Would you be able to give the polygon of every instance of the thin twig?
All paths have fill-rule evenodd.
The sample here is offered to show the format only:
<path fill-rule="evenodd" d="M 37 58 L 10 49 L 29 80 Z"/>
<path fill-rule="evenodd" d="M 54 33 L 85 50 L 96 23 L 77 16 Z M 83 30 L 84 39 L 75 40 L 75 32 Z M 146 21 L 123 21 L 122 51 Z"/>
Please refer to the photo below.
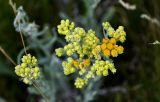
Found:
<path fill-rule="evenodd" d="M 19 27 L 20 35 L 21 39 L 25 52 L 26 55 L 27 53 L 25 45 L 24 40 L 20 27 L 20 21 L 18 21 L 19 26 L 18 24 Z M 9 0 L 9 3 L 13 10 L 16 17 L 17 10 L 16 9 L 16 3 L 12 3 L 14 2 L 11 0 Z"/>
<path fill-rule="evenodd" d="M 158 19 L 150 17 L 149 15 L 145 14 L 141 14 L 140 18 L 141 17 L 143 19 L 145 19 L 151 22 L 152 23 L 153 23 L 159 26 L 160 28 L 160 21 Z"/>
<path fill-rule="evenodd" d="M 156 39 L 153 43 L 149 43 L 149 44 L 156 45 L 160 45 L 160 42 L 157 40 Z"/>
<path fill-rule="evenodd" d="M 12 8 L 14 12 L 15 16 L 16 14 L 16 4 L 12 2 L 14 1 L 10 0 L 9 0 L 9 4 Z"/>
<path fill-rule="evenodd" d="M 19 24 L 19 28 L 21 40 L 24 48 L 25 54 L 27 54 L 27 53 L 24 41 L 22 33 L 20 29 L 20 25 Z"/>
<path fill-rule="evenodd" d="M 43 98 L 44 98 L 46 102 L 49 102 L 48 98 L 46 98 L 48 97 L 44 95 L 39 86 L 37 82 L 35 81 L 33 81 L 33 86 L 38 90 L 36 91 L 40 91 L 39 92 Z"/>
<path fill-rule="evenodd" d="M 13 64 L 16 66 L 16 64 L 10 56 L 6 53 L 4 49 L 0 46 L 0 50 L 5 57 Z"/>
<path fill-rule="evenodd" d="M 130 5 L 130 4 L 123 1 L 124 0 L 119 0 L 118 2 L 125 8 L 128 10 L 135 10 L 136 9 L 136 5 Z"/>

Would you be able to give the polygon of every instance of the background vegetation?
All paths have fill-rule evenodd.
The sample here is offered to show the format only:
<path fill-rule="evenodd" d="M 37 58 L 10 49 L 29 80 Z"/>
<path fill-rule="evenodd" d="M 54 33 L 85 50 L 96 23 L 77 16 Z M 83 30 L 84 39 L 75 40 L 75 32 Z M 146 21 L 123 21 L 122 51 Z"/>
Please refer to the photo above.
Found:
<path fill-rule="evenodd" d="M 96 28 L 99 35 L 97 36 L 101 37 L 102 35 L 99 28 L 101 21 L 108 20 L 116 29 L 120 24 L 124 26 L 127 33 L 127 39 L 124 45 L 125 50 L 124 54 L 114 59 L 114 61 L 118 70 L 115 75 L 109 75 L 109 77 L 103 78 L 101 89 L 102 89 L 92 102 L 96 102 L 155 102 L 160 102 L 160 67 L 160 47 L 157 43 L 157 45 L 148 44 L 160 39 L 160 26 L 140 17 L 144 13 L 152 17 L 159 19 L 160 17 L 160 0 L 125 0 L 125 2 L 129 2 L 131 4 L 135 4 L 137 8 L 134 10 L 128 10 L 118 3 L 118 0 L 101 0 L 93 11 L 90 7 L 92 1 L 87 3 L 86 0 L 15 0 L 17 5 L 22 5 L 30 18 L 31 21 L 35 21 L 39 26 L 39 29 L 42 29 L 44 25 L 48 25 L 52 28 L 57 26 L 62 18 L 68 18 L 76 22 L 77 25 L 87 28 Z M 20 82 L 18 78 L 14 72 L 14 66 L 0 53 L 0 102 L 2 98 L 8 102 L 24 102 L 28 99 L 32 97 L 39 97 L 28 93 L 27 86 Z M 11 8 L 8 3 L 8 0 L 0 0 L 0 44 L 8 53 L 15 61 L 19 52 L 23 48 L 20 38 L 19 34 L 15 31 L 13 26 L 14 14 Z M 53 45 L 53 52 L 57 46 Z"/>

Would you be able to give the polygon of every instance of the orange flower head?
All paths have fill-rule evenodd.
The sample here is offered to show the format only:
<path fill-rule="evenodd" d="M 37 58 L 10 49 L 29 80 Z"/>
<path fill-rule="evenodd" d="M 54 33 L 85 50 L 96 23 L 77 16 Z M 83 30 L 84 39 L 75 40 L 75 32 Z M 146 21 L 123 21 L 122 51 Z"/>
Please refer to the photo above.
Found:
<path fill-rule="evenodd" d="M 112 50 L 114 46 L 113 45 L 112 43 L 109 43 L 106 45 L 107 49 Z"/>
<path fill-rule="evenodd" d="M 110 55 L 110 51 L 107 49 L 106 48 L 103 52 L 106 57 L 109 57 Z"/>
<path fill-rule="evenodd" d="M 111 38 L 109 42 L 113 44 L 116 44 L 116 39 L 115 38 Z"/>
<path fill-rule="evenodd" d="M 109 39 L 107 38 L 103 38 L 102 42 L 104 43 L 108 43 L 109 41 Z"/>
<path fill-rule="evenodd" d="M 88 59 L 84 59 L 83 62 L 84 65 L 89 65 L 90 64 L 90 60 Z"/>
<path fill-rule="evenodd" d="M 72 61 L 73 65 L 78 66 L 79 65 L 79 61 L 78 60 L 74 60 Z"/>
<path fill-rule="evenodd" d="M 100 47 L 101 47 L 102 50 L 105 50 L 107 47 L 105 43 L 102 43 Z"/>

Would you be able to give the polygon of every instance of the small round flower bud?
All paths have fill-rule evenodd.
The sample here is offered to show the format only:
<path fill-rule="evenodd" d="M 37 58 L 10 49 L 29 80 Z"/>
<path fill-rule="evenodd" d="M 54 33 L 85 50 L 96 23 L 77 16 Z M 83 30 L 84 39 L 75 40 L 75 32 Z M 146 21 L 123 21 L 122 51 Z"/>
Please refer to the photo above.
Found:
<path fill-rule="evenodd" d="M 113 48 L 113 44 L 112 43 L 108 43 L 106 46 L 107 49 L 112 50 Z"/>
<path fill-rule="evenodd" d="M 62 48 L 59 48 L 55 50 L 57 56 L 59 56 L 59 57 L 63 55 L 64 52 Z"/>
<path fill-rule="evenodd" d="M 119 54 L 122 54 L 124 50 L 125 49 L 121 46 L 119 46 L 115 49 L 117 50 Z"/>
<path fill-rule="evenodd" d="M 29 84 L 30 82 L 30 80 L 26 78 L 24 78 L 23 81 L 25 84 Z"/>
<path fill-rule="evenodd" d="M 103 50 L 105 50 L 107 47 L 105 43 L 102 43 L 101 48 Z"/>
<path fill-rule="evenodd" d="M 107 57 L 111 56 L 110 55 L 110 51 L 107 49 L 103 51 L 104 55 Z"/>
<path fill-rule="evenodd" d="M 113 57 L 117 57 L 118 55 L 118 54 L 117 50 L 113 49 L 112 51 L 111 49 L 111 54 Z"/>

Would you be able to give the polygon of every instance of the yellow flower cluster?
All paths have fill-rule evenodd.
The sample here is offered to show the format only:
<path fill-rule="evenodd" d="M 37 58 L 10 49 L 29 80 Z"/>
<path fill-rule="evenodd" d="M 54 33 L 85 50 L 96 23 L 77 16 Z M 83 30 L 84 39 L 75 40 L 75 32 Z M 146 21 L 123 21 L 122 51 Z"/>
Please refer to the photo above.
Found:
<path fill-rule="evenodd" d="M 15 69 L 15 73 L 22 78 L 23 82 L 26 84 L 32 84 L 32 80 L 36 80 L 39 76 L 40 74 L 40 70 L 38 66 L 37 65 L 37 59 L 33 56 L 30 55 L 30 54 L 26 54 L 28 55 L 23 56 L 22 60 L 21 58 L 22 62 L 21 64 L 16 66 Z"/>
<path fill-rule="evenodd" d="M 83 79 L 78 77 L 75 82 L 76 89 L 77 88 L 81 88 L 85 85 L 87 81 Z"/>
<path fill-rule="evenodd" d="M 91 68 L 91 71 L 96 73 L 97 76 L 107 76 L 108 74 L 108 70 L 110 69 L 113 74 L 114 72 L 115 74 L 116 70 L 113 63 L 109 61 L 98 60 L 97 59 Z"/>
<path fill-rule="evenodd" d="M 77 27 L 72 31 L 70 31 L 70 34 L 66 35 L 65 39 L 67 40 L 65 41 L 72 42 L 79 42 L 84 35 L 85 37 L 85 32 L 83 28 Z"/>
<path fill-rule="evenodd" d="M 109 37 L 113 37 L 114 38 L 118 41 L 122 42 L 123 43 L 126 39 L 126 32 L 124 31 L 124 27 L 123 26 L 119 26 L 117 30 L 113 30 L 115 29 L 107 22 L 103 22 L 105 23 L 102 23 L 102 25 L 104 29 L 105 30 L 106 30 Z"/>
<path fill-rule="evenodd" d="M 62 20 L 60 25 L 58 25 L 58 32 L 61 34 L 65 35 L 65 39 L 69 43 L 63 47 L 65 48 L 59 48 L 55 50 L 58 57 L 65 55 L 69 56 L 67 59 L 67 61 L 63 61 L 62 64 L 64 70 L 64 74 L 67 75 L 77 72 L 78 72 L 78 75 L 74 85 L 78 88 L 82 88 L 83 87 L 88 83 L 91 78 L 95 78 L 97 76 L 107 76 L 109 72 L 110 69 L 112 73 L 116 72 L 113 61 L 110 58 L 110 56 L 116 57 L 119 54 L 123 53 L 123 47 L 116 44 L 118 41 L 123 42 L 125 41 L 125 33 L 122 28 L 124 28 L 120 26 L 115 32 L 114 30 L 110 25 L 108 22 L 106 22 L 102 24 L 107 33 L 106 37 L 102 39 L 102 43 L 96 35 L 95 31 L 91 29 L 87 31 L 86 32 L 83 28 L 77 27 L 75 27 L 74 23 L 69 21 L 70 20 Z M 102 60 L 106 58 L 107 56 L 107 60 Z"/>
<path fill-rule="evenodd" d="M 90 60 L 88 59 L 74 60 L 70 57 L 69 58 L 68 56 L 67 61 L 63 61 L 62 64 L 62 65 L 64 69 L 64 74 L 67 75 L 68 75 L 75 72 L 77 68 L 78 69 L 82 71 L 79 72 L 81 76 L 82 75 L 86 72 L 86 69 L 84 69 L 90 65 Z"/>
<path fill-rule="evenodd" d="M 101 50 L 102 50 L 104 55 L 107 57 L 111 56 L 116 57 L 119 55 L 117 54 L 122 54 L 124 49 L 122 46 L 120 46 L 116 45 L 116 39 L 114 38 L 109 39 L 107 38 L 103 38 L 101 46 Z"/>
<path fill-rule="evenodd" d="M 75 52 L 80 50 L 80 46 L 79 43 L 75 42 L 73 43 L 69 43 L 69 44 L 64 46 L 64 50 L 68 56 L 70 56 L 74 54 Z"/>
<path fill-rule="evenodd" d="M 82 51 L 82 52 L 78 54 L 82 55 L 82 57 L 85 55 L 89 56 L 90 58 L 94 56 L 96 57 L 96 56 L 93 52 L 93 51 L 95 48 L 100 42 L 95 33 L 95 30 L 94 32 L 91 28 L 87 33 L 85 37 L 83 38 Z"/>
<path fill-rule="evenodd" d="M 76 70 L 75 66 L 74 68 L 72 63 L 73 61 L 74 60 L 70 57 L 66 60 L 68 61 L 64 61 L 63 60 L 62 65 L 64 69 L 64 74 L 67 75 L 68 75 L 75 72 Z"/>
<path fill-rule="evenodd" d="M 58 26 L 58 30 L 59 34 L 66 35 L 70 33 L 70 30 L 73 30 L 75 25 L 74 24 L 73 22 L 69 22 L 69 20 L 61 20 L 61 24 L 59 25 Z"/>
<path fill-rule="evenodd" d="M 55 51 L 57 55 L 58 57 L 59 55 L 59 57 L 63 55 L 63 51 L 64 52 L 62 48 L 59 48 L 55 50 Z"/>

